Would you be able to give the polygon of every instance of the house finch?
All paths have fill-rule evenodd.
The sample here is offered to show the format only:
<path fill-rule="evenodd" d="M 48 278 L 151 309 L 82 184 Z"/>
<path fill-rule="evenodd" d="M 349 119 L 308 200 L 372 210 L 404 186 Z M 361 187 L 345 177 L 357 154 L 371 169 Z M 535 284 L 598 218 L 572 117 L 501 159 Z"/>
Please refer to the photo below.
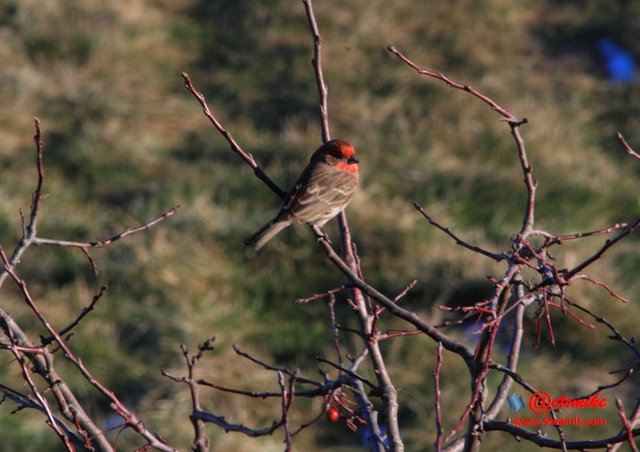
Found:
<path fill-rule="evenodd" d="M 358 184 L 359 177 L 358 166 L 359 161 L 352 145 L 345 141 L 339 140 L 331 140 L 317 149 L 311 157 L 309 162 L 294 186 L 287 195 L 279 212 L 275 217 L 255 234 L 243 243 L 257 250 L 264 246 L 271 238 L 294 222 L 306 223 L 315 226 L 322 226 L 342 211 L 350 201 Z"/>

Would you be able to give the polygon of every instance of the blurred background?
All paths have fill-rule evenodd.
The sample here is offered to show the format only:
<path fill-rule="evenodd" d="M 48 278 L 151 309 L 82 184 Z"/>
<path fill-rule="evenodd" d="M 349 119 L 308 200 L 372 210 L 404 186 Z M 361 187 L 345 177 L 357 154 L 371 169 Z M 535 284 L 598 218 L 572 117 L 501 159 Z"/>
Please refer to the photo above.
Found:
<path fill-rule="evenodd" d="M 257 255 L 240 244 L 272 216 L 278 203 L 203 116 L 195 99 L 184 89 L 180 72 L 188 72 L 223 124 L 281 187 L 289 188 L 320 141 L 316 85 L 311 65 L 312 43 L 302 2 L 279 0 L 113 0 L 1 0 L 0 9 L 0 244 L 11 251 L 21 234 L 20 209 L 27 212 L 35 182 L 33 116 L 42 119 L 47 177 L 40 221 L 41 237 L 92 241 L 145 222 L 178 203 L 179 214 L 151 230 L 92 253 L 100 272 L 96 278 L 80 250 L 31 247 L 19 268 L 43 310 L 57 327 L 67 325 L 105 282 L 110 288 L 98 309 L 76 328 L 71 344 L 96 376 L 174 445 L 187 449 L 192 438 L 188 390 L 160 376 L 160 369 L 184 372 L 179 343 L 194 346 L 215 334 L 217 347 L 200 366 L 200 375 L 212 381 L 245 389 L 276 390 L 276 377 L 235 356 L 232 343 L 266 361 L 317 376 L 316 355 L 332 356 L 326 302 L 294 305 L 293 300 L 336 287 L 345 281 L 324 258 L 310 231 L 301 225 L 281 234 Z M 385 50 L 391 43 L 418 63 L 477 88 L 529 123 L 522 130 L 538 184 L 537 227 L 559 234 L 596 229 L 639 216 L 640 163 L 629 158 L 614 136 L 618 130 L 639 150 L 640 93 L 635 60 L 640 54 L 640 3 L 636 1 L 398 0 L 315 1 L 323 45 L 332 135 L 353 142 L 361 159 L 362 188 L 347 210 L 367 280 L 386 294 L 393 295 L 415 278 L 419 282 L 403 303 L 435 324 L 447 318 L 436 306 L 473 304 L 492 290 L 485 276 L 500 275 L 502 267 L 462 249 L 426 223 L 412 207 L 414 200 L 465 239 L 493 250 L 504 250 L 521 223 L 526 197 L 516 150 L 507 126 L 479 100 L 415 73 Z M 551 347 L 545 330 L 540 348 L 535 349 L 534 312 L 530 310 L 520 370 L 530 384 L 556 394 L 582 395 L 619 378 L 607 371 L 626 367 L 633 358 L 599 327 L 591 331 L 553 311 L 557 346 Z M 384 348 L 401 403 L 400 421 L 408 450 L 430 450 L 434 437 L 432 373 L 436 346 L 422 336 L 387 341 Z M 604 315 L 629 337 L 638 330 L 638 236 L 631 236 L 590 271 L 632 301 L 626 306 L 595 287 L 577 283 L 569 294 L 571 299 Z M 0 442 L 6 450 L 54 450 L 55 438 L 41 415 L 0 404 Z M 203 390 L 203 408 L 254 427 L 269 425 L 279 414 L 279 401 L 260 401 Z M 469 381 L 462 361 L 445 352 L 442 380 L 445 429 L 451 429 L 466 406 Z M 343 424 L 323 421 L 296 437 L 297 448 L 309 450 L 355 450 L 361 439 Z M 208 427 L 216 451 L 283 450 L 281 434 L 256 440 Z M 570 438 L 603 437 L 619 431 L 612 395 L 620 395 L 632 407 L 639 389 L 637 377 L 609 396 L 607 415 L 610 425 L 601 429 L 566 428 Z M 59 360 L 58 367 L 103 426 L 112 422 L 106 401 Z M 9 282 L 3 286 L 1 304 L 35 337 L 41 333 Z M 560 266 L 572 266 L 600 247 L 603 237 L 565 245 L 556 254 Z M 5 353 L 0 356 L 0 381 L 21 390 L 19 369 Z M 321 408 L 321 401 L 296 400 L 295 423 L 311 419 Z M 512 437 L 496 434 L 485 437 L 486 447 L 517 447 Z M 341 295 L 337 317 L 344 326 L 358 325 Z M 118 439 L 118 447 L 129 451 L 140 442 L 125 431 Z M 360 342 L 344 333 L 342 346 L 356 354 Z M 462 330 L 451 332 L 471 344 L 476 339 Z M 385 327 L 407 326 L 386 318 Z"/>

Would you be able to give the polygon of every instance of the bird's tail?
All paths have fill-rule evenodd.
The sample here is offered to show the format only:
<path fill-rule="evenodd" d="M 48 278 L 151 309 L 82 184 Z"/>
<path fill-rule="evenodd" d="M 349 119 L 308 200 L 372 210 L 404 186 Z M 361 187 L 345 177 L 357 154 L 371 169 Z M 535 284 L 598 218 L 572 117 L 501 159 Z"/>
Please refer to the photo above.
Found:
<path fill-rule="evenodd" d="M 261 248 L 271 239 L 277 234 L 291 224 L 289 221 L 277 221 L 273 220 L 268 223 L 251 237 L 244 241 L 245 246 L 254 248 L 255 250 L 259 250 Z"/>

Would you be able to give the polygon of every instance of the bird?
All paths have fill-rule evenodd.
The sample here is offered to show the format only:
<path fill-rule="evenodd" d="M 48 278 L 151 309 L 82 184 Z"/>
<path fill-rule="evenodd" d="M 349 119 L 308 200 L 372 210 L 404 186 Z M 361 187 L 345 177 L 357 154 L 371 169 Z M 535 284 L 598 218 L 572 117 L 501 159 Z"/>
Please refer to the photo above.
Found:
<path fill-rule="evenodd" d="M 263 227 L 244 242 L 245 246 L 259 250 L 278 233 L 295 222 L 321 227 L 341 212 L 351 200 L 359 183 L 359 160 L 352 145 L 345 140 L 335 139 L 326 142 L 313 153 L 307 165 L 291 190 L 287 194 L 277 215 Z"/>

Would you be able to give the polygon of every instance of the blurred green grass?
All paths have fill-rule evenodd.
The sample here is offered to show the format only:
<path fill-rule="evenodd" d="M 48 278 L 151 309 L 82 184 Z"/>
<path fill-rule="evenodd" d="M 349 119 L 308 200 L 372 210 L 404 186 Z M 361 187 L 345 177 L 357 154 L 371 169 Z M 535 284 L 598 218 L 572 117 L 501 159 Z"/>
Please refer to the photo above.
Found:
<path fill-rule="evenodd" d="M 125 2 L 8 0 L 0 6 L 0 166 L 0 242 L 10 249 L 20 235 L 19 209 L 27 211 L 34 182 L 32 116 L 43 119 L 47 176 L 40 230 L 44 237 L 93 240 L 149 220 L 173 205 L 182 204 L 179 214 L 150 231 L 92 253 L 101 272 L 96 280 L 81 252 L 46 248 L 31 249 L 19 268 L 56 326 L 70 321 L 103 282 L 111 287 L 96 312 L 78 327 L 72 344 L 100 379 L 171 441 L 184 447 L 190 440 L 187 391 L 159 377 L 161 368 L 181 369 L 180 342 L 193 346 L 213 334 L 219 347 L 201 370 L 215 382 L 274 388 L 275 381 L 232 355 L 232 342 L 277 363 L 315 373 L 314 355 L 331 353 L 324 302 L 297 307 L 292 300 L 341 285 L 344 281 L 327 263 L 304 226 L 282 234 L 258 255 L 244 250 L 240 242 L 272 216 L 278 201 L 249 171 L 205 120 L 196 101 L 182 88 L 181 71 L 188 72 L 224 124 L 282 188 L 291 185 L 319 140 L 316 87 L 310 63 L 311 42 L 302 5 L 278 0 Z M 637 54 L 638 2 L 513 2 L 356 0 L 346 5 L 335 0 L 315 4 L 322 37 L 333 136 L 353 141 L 362 159 L 363 187 L 347 211 L 368 281 L 388 294 L 395 294 L 414 278 L 420 281 L 404 303 L 436 322 L 442 319 L 437 304 L 477 302 L 489 285 L 484 276 L 498 274 L 501 268 L 459 248 L 423 221 L 410 205 L 415 201 L 462 236 L 491 249 L 504 249 L 521 221 L 525 198 L 515 147 L 506 126 L 479 100 L 417 75 L 385 51 L 391 43 L 420 63 L 483 91 L 529 123 L 522 129 L 539 186 L 538 225 L 552 232 L 569 233 L 633 219 L 638 211 L 639 166 L 626 157 L 614 134 L 619 129 L 631 143 L 639 144 L 638 85 L 618 86 L 605 80 L 594 51 L 595 40 L 607 33 Z M 535 386 L 587 392 L 612 379 L 604 371 L 624 366 L 629 358 L 607 340 L 605 331 L 590 332 L 553 313 L 559 345 L 526 352 L 521 368 Z M 403 405 L 401 414 L 408 450 L 422 450 L 434 440 L 431 375 L 435 346 L 423 338 L 408 338 L 384 345 Z M 637 238 L 631 237 L 595 267 L 593 272 L 633 301 L 625 306 L 586 284 L 576 285 L 570 296 L 606 315 L 630 335 L 637 319 Z M 50 435 L 39 416 L 24 411 L 11 416 L 9 403 L 0 405 L 0 443 L 19 450 L 29 438 L 31 450 L 48 450 Z M 277 406 L 208 393 L 205 408 L 254 425 L 267 425 L 278 412 Z M 443 404 L 451 427 L 466 401 L 467 382 L 459 359 L 445 355 Z M 300 448 L 354 447 L 358 438 L 341 425 L 323 425 L 300 436 Z M 282 449 L 277 437 L 256 442 L 209 428 L 218 450 Z M 556 256 L 568 266 L 594 251 L 603 241 L 597 238 L 569 245 Z M 106 414 L 103 400 L 67 368 L 65 372 L 99 420 Z M 14 290 L 8 289 L 2 305 L 27 327 L 36 328 Z M 0 378 L 19 387 L 18 371 L 6 356 L 0 356 Z M 486 447 L 509 447 L 513 439 L 489 434 Z M 337 311 L 342 325 L 356 322 L 345 305 Z M 529 351 L 535 339 L 530 315 L 525 346 Z M 125 435 L 119 442 L 126 449 L 136 441 Z M 386 326 L 403 327 L 402 323 L 387 318 Z M 572 380 L 578 365 L 584 378 Z M 637 379 L 626 387 L 631 395 Z"/>

